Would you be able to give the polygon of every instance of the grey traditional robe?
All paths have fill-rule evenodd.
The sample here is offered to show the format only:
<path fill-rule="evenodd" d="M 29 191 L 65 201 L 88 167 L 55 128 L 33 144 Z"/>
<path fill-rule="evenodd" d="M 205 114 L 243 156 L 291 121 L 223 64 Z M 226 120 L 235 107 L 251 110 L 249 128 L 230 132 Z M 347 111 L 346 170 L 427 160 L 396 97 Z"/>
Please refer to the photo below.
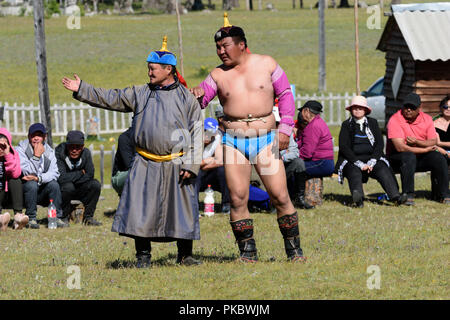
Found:
<path fill-rule="evenodd" d="M 176 80 L 174 84 L 162 89 L 148 84 L 129 88 L 108 90 L 97 88 L 82 81 L 78 92 L 73 97 L 96 107 L 125 112 L 134 112 L 133 124 L 135 145 L 151 153 L 158 155 L 167 155 L 184 150 L 183 157 L 167 162 L 154 162 L 137 154 L 125 184 L 111 230 L 126 236 L 152 238 L 153 241 L 166 241 L 172 238 L 200 240 L 199 216 L 193 178 L 181 183 L 180 170 L 185 169 L 196 175 L 198 174 L 202 152 L 202 125 L 201 110 L 198 102 L 192 94 Z"/>

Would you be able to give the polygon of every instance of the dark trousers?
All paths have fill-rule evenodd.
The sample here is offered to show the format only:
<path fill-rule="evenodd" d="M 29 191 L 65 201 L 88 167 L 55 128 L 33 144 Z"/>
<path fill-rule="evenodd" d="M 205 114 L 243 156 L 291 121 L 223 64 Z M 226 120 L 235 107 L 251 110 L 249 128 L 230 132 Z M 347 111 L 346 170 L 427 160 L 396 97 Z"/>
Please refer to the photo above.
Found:
<path fill-rule="evenodd" d="M 299 158 L 296 158 L 291 161 L 284 164 L 286 174 L 287 184 L 288 191 L 291 199 L 295 199 L 299 195 L 304 195 L 305 185 L 308 176 L 306 173 L 306 168 L 303 159 Z"/>
<path fill-rule="evenodd" d="M 392 171 L 383 161 L 379 160 L 373 168 L 373 169 L 369 174 L 367 171 L 363 171 L 352 163 L 347 163 L 343 169 L 343 175 L 348 181 L 350 192 L 356 190 L 363 194 L 364 194 L 362 185 L 363 181 L 366 181 L 370 177 L 377 180 L 380 184 L 390 199 L 393 199 L 400 196 L 398 184 Z"/>
<path fill-rule="evenodd" d="M 431 197 L 438 199 L 442 199 L 449 196 L 449 178 L 447 162 L 444 156 L 438 152 L 433 151 L 423 154 L 416 154 L 409 152 L 396 153 L 389 156 L 389 161 L 395 172 L 400 172 L 402 184 L 402 191 L 410 196 L 414 196 L 414 172 L 420 172 L 431 171 L 431 177 L 432 189 L 434 192 Z"/>
<path fill-rule="evenodd" d="M 167 239 L 167 241 L 172 240 L 177 242 L 178 256 L 183 257 L 191 256 L 192 254 L 193 244 L 193 240 L 183 239 L 178 239 L 172 238 L 174 239 Z M 145 254 L 150 254 L 151 250 L 151 238 L 138 237 L 134 237 L 135 241 L 136 255 Z"/>
<path fill-rule="evenodd" d="M 204 191 L 209 184 L 216 191 L 220 192 L 222 196 L 222 204 L 226 203 L 230 203 L 230 195 L 229 190 L 226 183 L 225 176 L 224 167 L 223 166 L 208 170 L 199 170 L 199 172 L 195 182 L 195 190 L 198 198 L 199 192 Z"/>
<path fill-rule="evenodd" d="M 318 177 L 331 176 L 334 171 L 334 160 L 330 159 L 323 159 L 325 160 L 309 161 L 304 161 L 306 169 L 306 171 L 310 177 Z"/>
<path fill-rule="evenodd" d="M 63 218 L 67 218 L 70 214 L 74 207 L 70 204 L 71 200 L 78 200 L 82 202 L 85 208 L 84 214 L 84 218 L 93 217 L 96 207 L 101 191 L 101 185 L 99 181 L 95 179 L 89 181 L 82 184 L 75 184 L 71 182 L 62 184 L 61 186 Z"/>
<path fill-rule="evenodd" d="M 61 203 L 61 193 L 59 184 L 55 179 L 49 182 L 39 186 L 36 181 L 27 181 L 23 183 L 23 194 L 25 207 L 26 211 L 25 214 L 29 216 L 30 220 L 36 219 L 37 209 L 38 204 L 42 206 L 48 206 L 50 201 L 48 200 L 52 199 L 55 206 L 57 210 L 57 215 L 59 218 L 62 216 Z"/>
<path fill-rule="evenodd" d="M 14 211 L 14 213 L 18 213 L 22 212 L 23 208 L 23 190 L 22 183 L 21 179 L 10 179 L 6 182 L 8 183 L 8 191 L 0 190 L 0 214 L 2 208 L 12 208 Z"/>

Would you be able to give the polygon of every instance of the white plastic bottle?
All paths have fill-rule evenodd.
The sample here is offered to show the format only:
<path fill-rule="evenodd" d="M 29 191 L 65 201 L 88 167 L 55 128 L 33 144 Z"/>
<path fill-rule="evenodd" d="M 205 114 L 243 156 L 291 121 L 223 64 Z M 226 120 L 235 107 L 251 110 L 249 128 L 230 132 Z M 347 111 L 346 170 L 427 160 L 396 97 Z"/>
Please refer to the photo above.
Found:
<path fill-rule="evenodd" d="M 214 192 L 210 185 L 207 186 L 209 187 L 205 190 L 204 207 L 204 214 L 207 216 L 213 216 L 214 214 L 214 202 L 215 204 L 214 197 Z"/>
<path fill-rule="evenodd" d="M 50 199 L 50 203 L 48 207 L 48 229 L 56 229 L 57 227 L 57 213 L 55 205 L 53 203 L 53 199 Z"/>

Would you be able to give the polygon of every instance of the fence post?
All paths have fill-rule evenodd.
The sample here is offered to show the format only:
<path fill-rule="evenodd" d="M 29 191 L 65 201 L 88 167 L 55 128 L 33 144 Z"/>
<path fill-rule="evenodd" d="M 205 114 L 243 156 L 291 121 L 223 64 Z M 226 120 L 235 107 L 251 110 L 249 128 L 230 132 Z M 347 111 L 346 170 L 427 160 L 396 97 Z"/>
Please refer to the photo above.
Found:
<path fill-rule="evenodd" d="M 104 181 L 104 146 L 102 143 L 100 146 L 100 172 L 101 186 L 103 189 Z"/>

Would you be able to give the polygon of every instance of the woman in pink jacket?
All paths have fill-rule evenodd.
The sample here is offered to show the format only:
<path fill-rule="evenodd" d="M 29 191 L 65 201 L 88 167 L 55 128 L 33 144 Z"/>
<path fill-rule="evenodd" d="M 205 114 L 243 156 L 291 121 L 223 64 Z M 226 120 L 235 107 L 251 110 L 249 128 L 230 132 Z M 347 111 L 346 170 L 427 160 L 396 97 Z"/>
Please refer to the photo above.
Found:
<path fill-rule="evenodd" d="M 0 213 L 4 205 L 5 206 L 11 206 L 14 211 L 14 221 L 13 225 L 14 229 L 22 229 L 28 222 L 28 217 L 22 213 L 23 205 L 23 196 L 22 183 L 20 179 L 21 173 L 20 160 L 18 152 L 12 147 L 11 139 L 11 135 L 6 128 L 0 128 Z M 9 213 L 0 214 L 0 216 L 0 231 L 5 231 L 11 218 Z"/>

